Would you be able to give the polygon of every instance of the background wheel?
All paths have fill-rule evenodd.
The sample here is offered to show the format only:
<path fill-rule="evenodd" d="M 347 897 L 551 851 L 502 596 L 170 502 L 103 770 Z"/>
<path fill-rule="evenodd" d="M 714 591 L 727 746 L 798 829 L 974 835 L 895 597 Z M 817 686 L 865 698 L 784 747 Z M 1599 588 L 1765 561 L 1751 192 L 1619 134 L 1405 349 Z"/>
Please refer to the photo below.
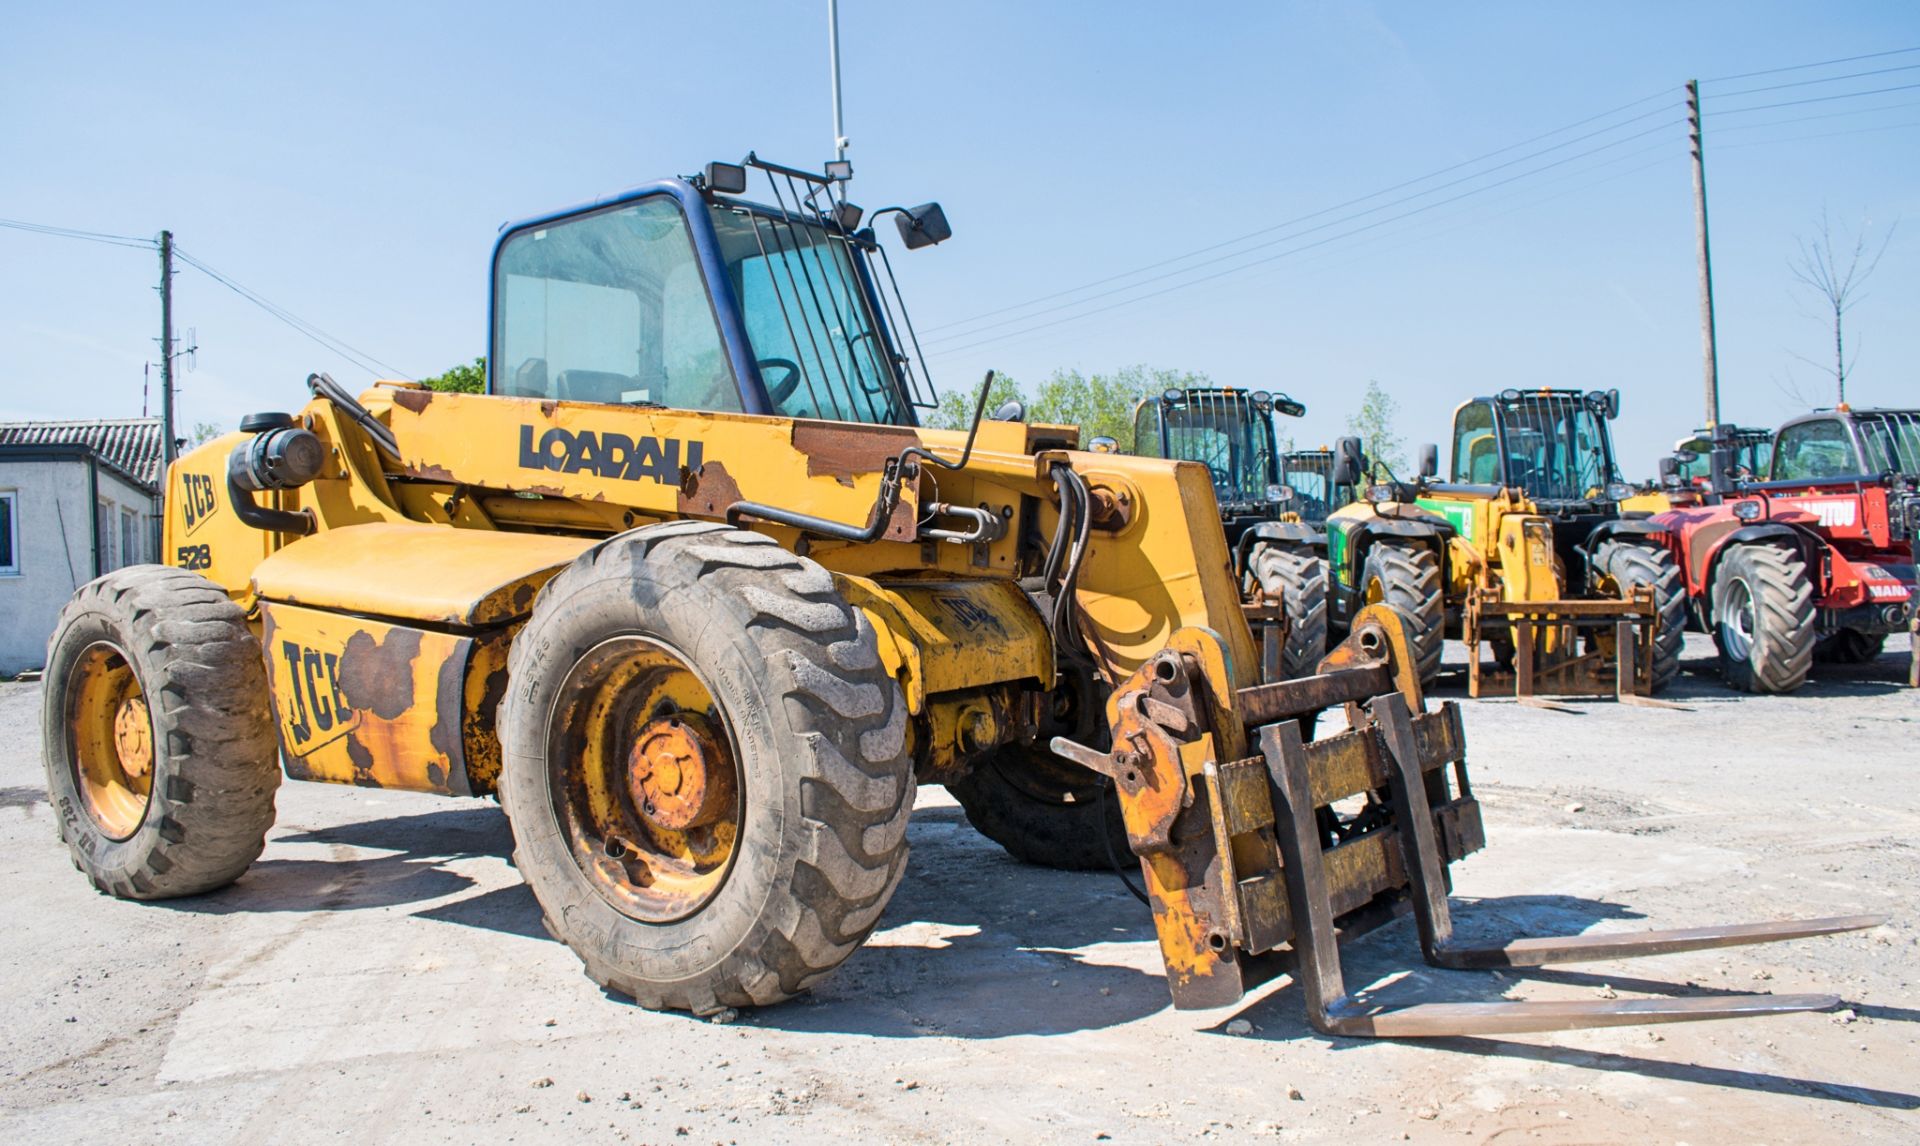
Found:
<path fill-rule="evenodd" d="M 1817 640 L 1814 650 L 1814 660 L 1818 663 L 1847 664 L 1853 665 L 1871 663 L 1881 654 L 1886 638 L 1883 634 L 1869 634 L 1850 629 L 1840 629 Z"/>
<path fill-rule="evenodd" d="M 1804 684 L 1812 663 L 1815 632 L 1812 586 L 1800 554 L 1772 545 L 1748 544 L 1737 546 L 1720 560 L 1712 583 L 1715 632 L 1724 678 L 1735 688 L 1757 693 L 1788 693 Z"/>
<path fill-rule="evenodd" d="M 1614 584 L 1623 598 L 1629 589 L 1643 585 L 1651 589 L 1660 621 L 1655 636 L 1651 686 L 1654 692 L 1662 691 L 1678 674 L 1680 653 L 1684 643 L 1687 597 L 1680 571 L 1669 550 L 1651 545 L 1609 539 L 1598 546 L 1593 557 L 1593 568 Z"/>
<path fill-rule="evenodd" d="M 1289 626 L 1282 658 L 1282 672 L 1287 679 L 1313 674 L 1328 645 L 1328 577 L 1326 560 L 1312 553 L 1264 544 L 1254 550 L 1248 568 L 1266 599 L 1282 603 Z"/>
<path fill-rule="evenodd" d="M 905 747 L 906 709 L 899 688 L 880 662 L 871 624 L 840 597 L 827 571 L 761 535 L 709 523 L 680 522 L 623 535 L 586 553 L 546 585 L 510 656 L 511 691 L 503 707 L 503 802 L 511 816 L 516 864 L 535 892 L 549 930 L 578 953 L 593 980 L 648 1007 L 711 1013 L 721 1008 L 778 1002 L 817 982 L 856 950 L 878 920 L 904 871 L 914 783 Z"/>
<path fill-rule="evenodd" d="M 1101 795 L 1107 779 L 1064 760 L 1037 746 L 1006 746 L 979 760 L 963 780 L 948 785 L 970 822 L 983 835 L 1023 862 L 1065 870 L 1107 870 L 1116 858 L 1124 868 L 1134 863 L 1117 797 Z"/>
<path fill-rule="evenodd" d="M 1384 603 L 1400 615 L 1405 625 L 1409 642 L 1414 650 L 1419 680 L 1424 684 L 1431 682 L 1439 672 L 1443 646 L 1445 610 L 1439 564 L 1435 555 L 1429 548 L 1381 541 L 1370 546 L 1362 571 L 1363 604 Z"/>
<path fill-rule="evenodd" d="M 43 697 L 43 747 L 50 801 L 76 865 L 103 892 L 130 899 L 158 899 L 203 893 L 232 883 L 259 856 L 274 818 L 274 795 L 280 780 L 264 661 L 242 611 L 221 588 L 197 574 L 165 566 L 131 566 L 84 585 L 62 610 L 50 641 Z"/>

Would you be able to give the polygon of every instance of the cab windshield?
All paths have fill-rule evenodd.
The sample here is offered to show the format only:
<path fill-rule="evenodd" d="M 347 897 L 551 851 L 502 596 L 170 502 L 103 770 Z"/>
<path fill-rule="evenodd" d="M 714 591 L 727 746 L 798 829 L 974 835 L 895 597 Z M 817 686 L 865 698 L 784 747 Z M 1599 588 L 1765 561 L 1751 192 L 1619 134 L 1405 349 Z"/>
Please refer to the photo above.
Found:
<path fill-rule="evenodd" d="M 722 201 L 698 206 L 716 239 L 725 282 L 709 282 L 681 201 L 664 192 L 510 233 L 496 258 L 493 392 L 531 397 L 713 411 L 741 411 L 747 406 L 722 334 L 716 298 L 737 308 L 773 414 L 868 423 L 911 424 L 911 413 L 883 315 L 876 315 L 865 264 L 845 234 L 801 214 L 807 208 L 774 209 Z"/>
<path fill-rule="evenodd" d="M 1605 429 L 1593 405 L 1582 395 L 1538 394 L 1500 402 L 1507 484 L 1523 489 L 1535 500 L 1580 501 L 1594 498 L 1610 479 L 1612 469 Z"/>
<path fill-rule="evenodd" d="M 1855 420 L 1868 472 L 1876 474 L 1891 472 L 1907 475 L 1920 475 L 1920 411 L 1880 411 L 1871 413 L 1856 413 Z"/>
<path fill-rule="evenodd" d="M 1275 469 L 1273 443 L 1266 417 L 1243 394 L 1198 392 L 1166 406 L 1167 457 L 1205 463 L 1211 472 L 1217 498 L 1222 504 L 1264 501 Z"/>
<path fill-rule="evenodd" d="M 903 422 L 901 393 L 846 239 L 816 223 L 783 213 L 718 203 L 709 207 L 734 295 L 738 299 L 756 360 L 775 412 L 784 416 L 889 424 Z"/>
<path fill-rule="evenodd" d="M 1331 481 L 1331 455 L 1318 452 L 1285 455 L 1282 482 L 1295 490 L 1295 507 L 1305 521 L 1323 521 L 1332 510 L 1333 489 Z"/>

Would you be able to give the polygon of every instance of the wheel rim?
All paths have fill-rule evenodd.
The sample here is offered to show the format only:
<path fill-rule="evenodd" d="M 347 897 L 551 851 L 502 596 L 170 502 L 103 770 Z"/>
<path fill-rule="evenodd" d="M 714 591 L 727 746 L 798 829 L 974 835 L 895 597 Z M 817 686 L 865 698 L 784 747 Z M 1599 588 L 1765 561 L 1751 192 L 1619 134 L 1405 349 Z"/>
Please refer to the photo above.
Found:
<path fill-rule="evenodd" d="M 1754 605 L 1751 590 L 1744 580 L 1736 579 L 1730 583 L 1724 604 L 1721 624 L 1722 642 L 1729 657 L 1737 661 L 1746 661 L 1753 646 L 1755 626 Z"/>
<path fill-rule="evenodd" d="M 560 687 L 549 739 L 549 795 L 577 866 L 605 901 L 627 916 L 647 923 L 671 923 L 704 909 L 724 884 L 737 850 L 745 798 L 735 748 L 725 717 L 706 682 L 677 650 L 653 638 L 627 636 L 606 640 L 583 656 Z"/>
<path fill-rule="evenodd" d="M 149 807 L 155 759 L 152 719 L 144 693 L 123 650 L 108 642 L 98 642 L 85 649 L 76 660 L 66 681 L 69 765 L 87 813 L 102 833 L 116 841 L 131 837 L 144 822 Z"/>

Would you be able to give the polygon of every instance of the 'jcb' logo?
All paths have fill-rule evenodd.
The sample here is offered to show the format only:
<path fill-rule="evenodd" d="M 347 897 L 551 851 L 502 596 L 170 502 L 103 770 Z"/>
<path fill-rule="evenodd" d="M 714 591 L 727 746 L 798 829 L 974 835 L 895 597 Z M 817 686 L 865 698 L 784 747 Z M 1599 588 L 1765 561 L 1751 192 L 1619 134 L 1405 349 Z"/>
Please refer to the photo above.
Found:
<path fill-rule="evenodd" d="M 338 654 L 308 648 L 283 639 L 280 644 L 280 663 L 277 667 L 283 672 L 281 688 L 277 689 L 282 727 L 290 750 L 297 756 L 347 731 L 352 725 L 356 713 L 342 693 L 338 678 Z"/>
<path fill-rule="evenodd" d="M 212 477 L 204 474 L 187 473 L 182 475 L 182 509 L 186 531 L 191 532 L 215 512 L 219 506 Z"/>
<path fill-rule="evenodd" d="M 546 430 L 536 443 L 533 425 L 520 426 L 519 451 L 521 468 L 577 473 L 587 470 L 603 478 L 630 480 L 650 479 L 661 484 L 679 485 L 683 443 L 679 439 L 642 436 L 636 439 L 617 433 L 599 433 L 589 430 L 574 433 L 557 427 Z M 703 444 L 697 440 L 684 443 L 686 468 L 698 471 L 703 461 Z"/>

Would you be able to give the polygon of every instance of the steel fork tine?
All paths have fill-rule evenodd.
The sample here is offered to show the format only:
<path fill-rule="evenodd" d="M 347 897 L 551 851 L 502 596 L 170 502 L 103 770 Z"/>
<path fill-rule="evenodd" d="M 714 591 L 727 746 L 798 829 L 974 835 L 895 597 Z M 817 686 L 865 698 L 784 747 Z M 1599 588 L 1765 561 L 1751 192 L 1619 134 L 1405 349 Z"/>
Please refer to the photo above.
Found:
<path fill-rule="evenodd" d="M 1491 946 L 1460 945 L 1452 940 L 1452 920 L 1441 874 L 1431 808 L 1421 776 L 1416 744 L 1406 703 L 1396 695 L 1383 695 L 1369 703 L 1389 761 L 1389 784 L 1423 950 L 1428 961 L 1438 966 L 1462 969 L 1538 966 L 1636 957 L 1745 945 L 1841 933 L 1884 924 L 1885 915 L 1862 915 L 1567 937 L 1522 938 Z"/>

